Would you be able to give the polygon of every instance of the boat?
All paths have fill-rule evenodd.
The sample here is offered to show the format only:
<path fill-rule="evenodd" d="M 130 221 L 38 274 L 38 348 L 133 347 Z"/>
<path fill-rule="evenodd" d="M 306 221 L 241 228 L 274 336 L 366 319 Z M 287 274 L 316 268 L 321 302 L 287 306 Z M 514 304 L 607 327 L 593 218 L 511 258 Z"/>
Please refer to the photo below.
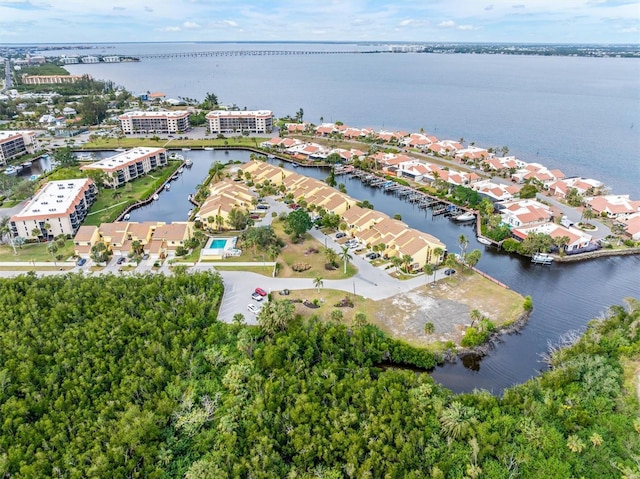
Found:
<path fill-rule="evenodd" d="M 27 161 L 23 163 L 22 162 L 22 166 L 25 168 L 30 168 L 32 165 L 32 161 Z"/>
<path fill-rule="evenodd" d="M 156 201 L 159 199 L 159 195 L 158 194 L 154 194 L 153 196 L 153 200 Z"/>
<path fill-rule="evenodd" d="M 124 215 L 123 220 L 124 221 L 129 221 L 130 217 L 130 214 L 128 213 Z"/>
<path fill-rule="evenodd" d="M 212 147 L 204 147 L 204 150 L 207 151 L 212 151 L 215 149 Z"/>
<path fill-rule="evenodd" d="M 184 161 L 184 156 L 175 152 L 170 154 L 169 159 L 173 160 L 177 160 Z"/>
<path fill-rule="evenodd" d="M 13 176 L 17 175 L 18 172 L 14 166 L 9 166 L 5 169 L 4 174 L 8 176 Z"/>
<path fill-rule="evenodd" d="M 182 151 L 190 151 L 191 149 L 187 147 L 183 148 L 182 147 Z"/>
<path fill-rule="evenodd" d="M 464 222 L 474 220 L 477 218 L 473 212 L 466 212 L 461 214 L 454 217 L 454 220 L 460 222 Z"/>
<path fill-rule="evenodd" d="M 185 167 L 189 168 L 190 167 L 191 167 L 193 163 L 191 159 L 187 158 L 188 159 L 185 159 L 184 163 Z"/>
<path fill-rule="evenodd" d="M 296 162 L 292 162 L 292 166 L 295 168 L 296 168 L 300 165 Z"/>
<path fill-rule="evenodd" d="M 188 212 L 188 218 L 190 218 L 193 212 L 193 209 L 190 209 Z"/>
<path fill-rule="evenodd" d="M 168 191 L 169 191 L 171 187 L 170 185 L 171 184 L 167 182 L 164 187 L 165 190 Z"/>
<path fill-rule="evenodd" d="M 184 171 L 184 167 L 180 167 L 177 171 L 177 174 L 182 174 Z"/>
<path fill-rule="evenodd" d="M 273 154 L 269 154 L 268 156 L 267 154 L 267 158 L 273 160 L 271 159 L 275 159 L 275 156 Z"/>
<path fill-rule="evenodd" d="M 539 264 L 549 265 L 553 262 L 553 258 L 551 255 L 544 253 L 536 253 L 532 256 L 531 261 L 532 263 Z"/>
<path fill-rule="evenodd" d="M 113 151 L 120 152 L 124 152 L 127 150 L 124 148 L 117 148 Z"/>
<path fill-rule="evenodd" d="M 21 165 L 16 165 L 14 168 L 16 172 L 16 174 L 21 172 L 23 170 L 23 166 Z"/>
<path fill-rule="evenodd" d="M 484 237 L 478 236 L 477 239 L 478 242 L 485 245 L 491 245 L 491 241 L 488 239 Z"/>

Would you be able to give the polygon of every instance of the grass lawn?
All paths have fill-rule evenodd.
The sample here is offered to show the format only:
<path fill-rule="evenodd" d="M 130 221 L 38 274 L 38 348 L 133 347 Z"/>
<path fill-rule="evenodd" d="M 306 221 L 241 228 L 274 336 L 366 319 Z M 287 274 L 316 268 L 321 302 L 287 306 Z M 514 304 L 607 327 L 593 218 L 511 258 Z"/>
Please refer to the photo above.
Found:
<path fill-rule="evenodd" d="M 342 320 L 347 324 L 351 324 L 356 313 L 361 312 L 365 313 L 369 323 L 375 315 L 378 307 L 377 302 L 343 291 L 320 288 L 319 293 L 317 289 L 296 290 L 292 290 L 288 296 L 281 296 L 274 292 L 273 297 L 274 300 L 282 300 L 286 299 L 293 300 L 298 299 L 313 302 L 316 298 L 319 302 L 320 307 L 313 309 L 308 307 L 301 303 L 294 303 L 297 313 L 305 317 L 316 315 L 321 319 L 326 321 L 331 319 L 331 315 L 333 311 L 337 310 L 342 313 Z M 347 296 L 353 303 L 355 307 L 337 307 L 336 304 Z"/>
<path fill-rule="evenodd" d="M 256 273 L 268 277 L 272 277 L 273 267 L 269 266 L 215 266 L 215 271 L 244 271 Z"/>
<path fill-rule="evenodd" d="M 0 246 L 0 262 L 23 262 L 27 261 L 44 262 L 49 262 L 53 263 L 58 260 L 53 258 L 47 250 L 48 243 L 30 243 L 24 244 L 21 248 L 16 246 L 16 255 L 14 255 L 13 248 L 9 246 L 5 245 Z M 74 255 L 74 245 L 72 240 L 66 240 L 64 247 L 58 249 L 54 256 L 62 255 L 62 261 L 65 261 Z"/>
<path fill-rule="evenodd" d="M 325 269 L 326 260 L 323 253 L 324 245 L 307 233 L 303 240 L 297 243 L 293 243 L 290 238 L 284 231 L 284 226 L 281 221 L 277 220 L 272 223 L 272 227 L 278 236 L 284 239 L 286 244 L 277 259 L 281 266 L 278 273 L 278 277 L 304 278 L 314 278 L 318 275 L 324 279 L 342 279 L 352 277 L 357 273 L 357 269 L 353 264 L 349 263 L 345 275 L 343 265 L 341 262 L 336 269 L 329 270 Z M 311 267 L 305 271 L 297 272 L 292 269 L 292 265 L 298 263 L 306 263 Z M 317 249 L 317 253 L 310 252 Z"/>
<path fill-rule="evenodd" d="M 176 148 L 191 147 L 195 148 L 202 147 L 216 147 L 220 148 L 229 147 L 243 147 L 258 148 L 258 145 L 264 141 L 268 140 L 268 138 L 249 137 L 233 137 L 222 139 L 218 139 L 213 138 L 193 139 L 180 139 L 174 138 L 168 139 L 162 138 L 158 140 L 151 138 L 98 138 L 83 145 L 82 150 L 103 149 L 130 148 L 141 146 L 154 147 L 162 147 L 171 149 Z"/>
<path fill-rule="evenodd" d="M 177 161 L 170 161 L 166 167 L 155 170 L 144 176 L 128 183 L 122 187 L 115 190 L 105 188 L 101 188 L 97 200 L 90 208 L 88 215 L 83 224 L 96 226 L 106 222 L 113 222 L 122 212 L 126 208 L 130 205 L 147 198 L 163 184 L 180 167 L 181 163 Z"/>

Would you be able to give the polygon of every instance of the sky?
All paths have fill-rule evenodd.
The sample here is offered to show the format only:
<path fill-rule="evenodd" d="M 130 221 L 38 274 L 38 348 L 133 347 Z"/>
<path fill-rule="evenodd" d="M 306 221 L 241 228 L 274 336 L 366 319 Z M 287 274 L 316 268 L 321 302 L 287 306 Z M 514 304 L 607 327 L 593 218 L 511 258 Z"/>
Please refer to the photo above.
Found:
<path fill-rule="evenodd" d="M 0 43 L 56 43 L 190 41 L 336 41 L 468 42 L 559 43 L 640 43 L 640 0 L 323 0 L 0 0 Z"/>

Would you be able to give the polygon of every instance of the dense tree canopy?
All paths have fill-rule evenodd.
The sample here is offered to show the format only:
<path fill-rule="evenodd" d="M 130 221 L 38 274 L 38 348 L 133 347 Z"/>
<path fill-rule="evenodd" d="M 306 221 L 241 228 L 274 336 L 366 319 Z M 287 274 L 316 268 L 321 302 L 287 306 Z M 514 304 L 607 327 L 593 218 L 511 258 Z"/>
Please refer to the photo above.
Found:
<path fill-rule="evenodd" d="M 287 301 L 275 301 L 259 318 L 259 327 L 220 324 L 215 318 L 222 294 L 222 282 L 216 274 L 181 272 L 177 275 L 36 277 L 32 274 L 0 282 L 0 331 L 0 474 L 14 478 L 49 477 L 231 478 L 236 477 L 269 478 L 301 477 L 477 478 L 637 477 L 640 443 L 637 395 L 623 388 L 625 361 L 636 360 L 640 351 L 640 304 L 630 300 L 629 308 L 613 307 L 609 319 L 592 323 L 583 337 L 567 348 L 558 348 L 546 358 L 552 369 L 497 398 L 484 391 L 456 396 L 434 383 L 426 371 L 436 363 L 434 355 L 389 338 L 359 315 L 353 325 L 296 317 Z"/>

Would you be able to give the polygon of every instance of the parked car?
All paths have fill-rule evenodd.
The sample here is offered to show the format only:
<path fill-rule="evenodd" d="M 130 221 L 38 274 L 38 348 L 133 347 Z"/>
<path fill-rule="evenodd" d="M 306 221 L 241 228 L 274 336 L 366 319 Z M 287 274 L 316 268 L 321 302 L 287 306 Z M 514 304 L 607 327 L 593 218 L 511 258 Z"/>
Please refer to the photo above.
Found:
<path fill-rule="evenodd" d="M 259 219 L 261 218 L 259 214 L 251 214 L 250 217 L 250 219 L 255 219 L 253 220 Z"/>
<path fill-rule="evenodd" d="M 457 272 L 453 269 L 449 268 L 450 269 L 446 269 L 444 272 L 445 275 L 450 276 L 456 273 Z"/>
<path fill-rule="evenodd" d="M 82 266 L 86 263 L 87 260 L 84 258 L 80 258 L 77 263 L 77 265 L 81 267 Z"/>
<path fill-rule="evenodd" d="M 264 210 L 269 209 L 269 205 L 265 204 L 259 204 L 255 207 L 258 209 Z"/>
<path fill-rule="evenodd" d="M 371 252 L 366 255 L 366 259 L 367 258 L 371 260 L 372 260 L 380 258 L 380 254 L 375 252 Z"/>
<path fill-rule="evenodd" d="M 267 296 L 267 295 L 266 291 L 261 288 L 257 287 L 254 292 L 263 297 Z"/>
<path fill-rule="evenodd" d="M 126 262 L 126 258 L 124 257 L 120 257 L 119 259 L 118 257 L 117 264 L 122 264 Z"/>
<path fill-rule="evenodd" d="M 251 294 L 251 297 L 252 299 L 259 302 L 263 300 L 263 296 L 255 292 Z"/>
<path fill-rule="evenodd" d="M 258 314 L 260 311 L 260 307 L 257 305 L 253 303 L 249 303 L 251 304 L 248 304 L 247 309 L 251 312 L 255 314 Z"/>
<path fill-rule="evenodd" d="M 286 296 L 290 294 L 290 290 L 286 289 L 284 289 L 279 291 L 279 295 L 281 295 Z"/>
<path fill-rule="evenodd" d="M 335 238 L 338 239 L 342 238 L 346 236 L 346 233 L 342 232 L 338 232 L 337 234 L 336 232 Z"/>
<path fill-rule="evenodd" d="M 145 254 L 142 256 L 142 260 L 146 260 L 149 259 L 149 254 Z"/>

